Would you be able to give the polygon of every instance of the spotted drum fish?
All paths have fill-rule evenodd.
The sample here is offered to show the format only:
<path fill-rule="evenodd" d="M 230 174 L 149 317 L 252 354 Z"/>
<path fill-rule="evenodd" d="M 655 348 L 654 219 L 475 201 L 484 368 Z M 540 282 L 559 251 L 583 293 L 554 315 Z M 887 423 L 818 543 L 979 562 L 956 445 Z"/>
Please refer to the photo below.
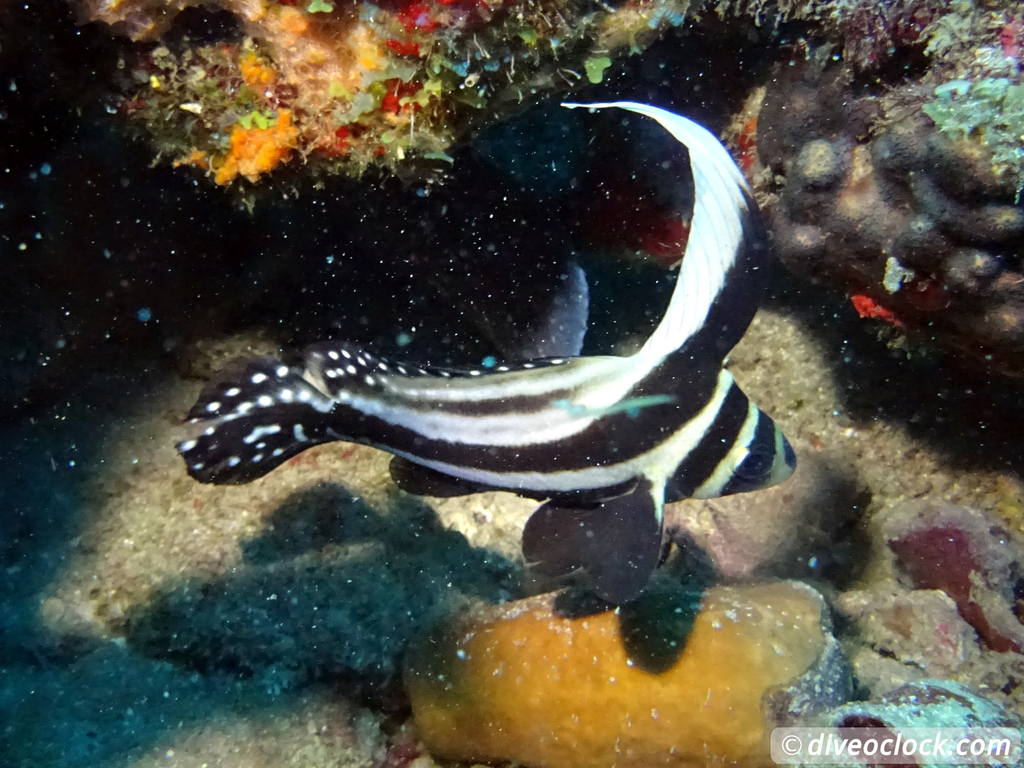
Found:
<path fill-rule="evenodd" d="M 523 539 L 524 559 L 542 574 L 559 578 L 580 571 L 588 587 L 607 601 L 625 603 L 641 593 L 662 554 L 663 504 L 688 497 L 707 498 L 762 488 L 783 481 L 795 468 L 795 453 L 773 421 L 748 400 L 722 364 L 727 353 L 741 337 L 755 313 L 766 271 L 766 234 L 748 185 L 724 147 L 703 127 L 680 115 L 637 102 L 567 105 L 563 106 L 630 110 L 655 120 L 688 149 L 695 196 L 689 235 L 671 300 L 658 326 L 635 355 L 542 359 L 484 369 L 454 369 L 390 361 L 345 342 L 327 341 L 309 346 L 299 367 L 264 357 L 247 360 L 208 384 L 188 416 L 191 437 L 177 444 L 191 477 L 207 483 L 244 483 L 264 475 L 302 450 L 330 441 L 353 441 L 393 453 L 391 472 L 398 486 L 415 493 L 450 496 L 498 488 L 545 501 L 527 522 Z"/>

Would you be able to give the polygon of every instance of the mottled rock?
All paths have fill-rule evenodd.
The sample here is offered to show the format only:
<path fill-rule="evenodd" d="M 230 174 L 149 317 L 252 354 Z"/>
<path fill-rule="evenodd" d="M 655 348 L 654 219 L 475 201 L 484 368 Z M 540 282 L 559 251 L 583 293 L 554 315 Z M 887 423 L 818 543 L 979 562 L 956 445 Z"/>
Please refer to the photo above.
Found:
<path fill-rule="evenodd" d="M 954 729 L 977 728 L 1003 729 L 989 733 L 989 737 L 1008 739 L 1005 745 L 992 744 L 994 749 L 1008 751 L 995 753 L 997 757 L 1007 757 L 990 763 L 1002 766 L 1019 765 L 1013 744 L 1020 721 L 997 704 L 967 687 L 951 681 L 933 679 L 905 685 L 881 697 L 867 701 L 848 703 L 809 720 L 806 724 L 823 725 L 843 729 L 841 737 L 849 738 L 859 734 L 862 739 L 895 739 L 894 744 L 899 751 L 889 757 L 906 756 L 905 764 L 921 765 L 930 768 L 953 764 L 947 755 L 937 758 L 931 748 L 917 752 L 907 743 L 915 744 L 926 735 L 919 731 L 904 729 Z M 865 759 L 842 762 L 837 758 L 833 764 L 846 768 L 865 765 Z"/>
<path fill-rule="evenodd" d="M 1024 561 L 1024 547 L 1018 539 L 981 512 L 953 505 L 926 501 L 916 501 L 899 505 L 882 514 L 877 521 L 881 536 L 890 553 L 891 565 L 900 581 L 915 589 L 941 590 L 955 602 L 960 614 L 976 631 L 983 642 L 993 650 L 1021 652 L 1024 647 L 1024 627 L 1014 612 L 1015 600 Z"/>
<path fill-rule="evenodd" d="M 965 686 L 946 680 L 931 679 L 907 684 L 878 698 L 863 702 L 851 702 L 811 719 L 814 723 L 843 728 L 861 727 L 899 729 L 904 728 L 953 728 L 976 727 L 1018 729 L 1022 721 L 994 702 Z M 923 763 L 928 766 L 950 764 L 936 761 Z"/>
<path fill-rule="evenodd" d="M 851 590 L 836 598 L 836 609 L 856 624 L 859 642 L 869 645 L 876 653 L 899 660 L 904 681 L 938 676 L 947 677 L 959 674 L 967 664 L 977 663 L 981 656 L 976 632 L 958 613 L 956 603 L 946 594 L 938 590 L 888 591 Z M 870 687 L 882 680 L 861 680 Z"/>
<path fill-rule="evenodd" d="M 838 595 L 833 604 L 849 630 L 844 639 L 857 679 L 876 697 L 908 683 L 939 677 L 977 689 L 1019 716 L 1023 712 L 1021 682 L 1024 678 L 1024 656 L 1019 651 L 1022 634 L 1016 595 L 1020 594 L 1021 543 L 1018 538 L 983 512 L 935 500 L 922 499 L 901 503 L 873 517 L 868 528 L 872 550 L 860 587 Z"/>

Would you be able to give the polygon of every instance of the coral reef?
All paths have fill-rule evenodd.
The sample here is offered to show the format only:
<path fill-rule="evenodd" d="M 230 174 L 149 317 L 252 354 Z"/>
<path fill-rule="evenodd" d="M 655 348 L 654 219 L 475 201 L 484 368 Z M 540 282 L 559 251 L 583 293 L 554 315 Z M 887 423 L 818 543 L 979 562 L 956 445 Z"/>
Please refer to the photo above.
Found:
<path fill-rule="evenodd" d="M 266 0 L 225 0 L 214 5 L 223 15 L 196 22 L 191 2 L 144 0 L 113 3 L 81 0 L 83 18 L 104 22 L 136 41 L 164 41 L 162 45 L 138 51 L 129 71 L 134 85 L 120 108 L 152 136 L 159 153 L 179 165 L 193 165 L 211 174 L 216 184 L 229 185 L 241 176 L 252 182 L 281 166 L 300 161 L 314 171 L 358 175 L 371 166 L 401 169 L 404 175 L 429 178 L 452 160 L 445 150 L 473 126 L 507 114 L 538 94 L 582 82 L 599 83 L 616 55 L 641 50 L 664 29 L 681 24 L 690 0 L 647 0 L 617 7 L 541 1 L 522 3 L 476 0 L 400 0 L 382 2 Z M 209 40 L 209 27 L 227 27 L 219 39 Z"/>
<path fill-rule="evenodd" d="M 394 674 L 409 641 L 430 657 L 429 622 L 472 601 L 503 602 L 524 594 L 518 561 L 521 527 L 537 503 L 498 493 L 414 501 L 389 484 L 386 457 L 371 449 L 336 446 L 305 453 L 276 478 L 245 488 L 205 488 L 186 482 L 171 449 L 176 425 L 198 383 L 234 354 L 274 351 L 292 335 L 334 335 L 462 362 L 495 353 L 467 320 L 454 291 L 435 290 L 448 269 L 481 301 L 493 290 L 468 265 L 496 244 L 495 292 L 508 296 L 511 271 L 544 288 L 533 254 L 561 242 L 561 221 L 536 169 L 558 162 L 559 184 L 572 186 L 580 168 L 565 149 L 583 144 L 563 123 L 510 158 L 508 133 L 496 135 L 490 150 L 521 172 L 515 180 L 548 211 L 501 203 L 510 187 L 483 172 L 448 186 L 481 203 L 470 213 L 437 189 L 333 183 L 330 196 L 309 192 L 250 218 L 180 171 L 148 169 L 149 153 L 113 134 L 100 90 L 123 49 L 95 24 L 75 31 L 50 0 L 12 6 L 0 60 L 6 67 L 0 117 L 14 135 L 0 217 L 16 283 L 0 313 L 0 343 L 8 354 L 0 384 L 12 405 L 2 423 L 5 513 L 0 531 L 0 753 L 11 766 L 383 766 L 434 765 L 395 721 L 406 715 Z M 1019 393 L 949 377 L 935 359 L 889 359 L 826 298 L 792 290 L 764 310 L 732 356 L 732 371 L 797 436 L 802 468 L 793 485 L 761 496 L 673 504 L 667 519 L 706 552 L 723 580 L 788 576 L 828 583 L 844 646 L 868 701 L 850 702 L 817 596 L 803 586 L 716 587 L 695 618 L 692 592 L 649 604 L 669 627 L 631 612 L 563 615 L 548 597 L 475 610 L 464 622 L 506 641 L 528 623 L 542 642 L 522 649 L 448 636 L 446 673 L 503 659 L 532 664 L 545 694 L 601 709 L 585 728 L 561 727 L 559 748 L 605 749 L 619 695 L 659 697 L 656 713 L 623 705 L 650 750 L 706 725 L 705 697 L 734 710 L 713 723 L 718 739 L 734 717 L 753 761 L 767 759 L 755 735 L 774 722 L 894 725 L 915 714 L 946 723 L 1012 724 L 999 707 L 1024 713 L 1020 593 L 1022 503 Z M 787 39 L 829 50 L 817 69 L 798 49 L 787 74 L 737 121 L 736 143 L 747 169 L 757 174 L 757 145 L 776 178 L 761 184 L 790 266 L 851 290 L 860 313 L 970 353 L 979 364 L 1014 367 L 1023 273 L 1016 171 L 1021 22 L 1006 2 L 718 2 L 763 19 L 770 40 L 775 10 L 809 25 L 781 27 Z M 230 13 L 130 1 L 103 10 L 136 9 L 119 28 L 159 35 L 123 57 L 130 92 L 118 110 L 149 130 L 161 154 L 240 191 L 296 171 L 356 173 L 375 165 L 418 177 L 447 166 L 451 142 L 546 91 L 636 69 L 623 93 L 654 93 L 712 113 L 750 82 L 689 61 L 691 48 L 622 66 L 619 55 L 678 22 L 683 3 L 631 2 L 579 18 L 558 4 L 383 3 L 371 19 L 338 2 L 222 4 Z M 480 688 L 515 691 L 451 710 L 467 730 L 491 711 L 521 725 L 523 696 L 507 671 Z M 637 229 L 585 207 L 615 244 L 674 252 L 685 232 Z M 559 686 L 537 662 L 571 637 L 600 656 L 557 665 Z M 614 180 L 598 188 L 614 213 L 651 200 Z M 455 694 L 421 679 L 419 712 Z M 865 575 L 856 537 L 863 533 L 875 546 Z M 466 235 L 445 263 L 436 255 L 460 228 Z M 648 304 L 631 295 L 620 299 L 623 317 Z M 538 233 L 526 246 L 507 234 L 516 226 Z M 693 740 L 692 764 L 707 764 L 704 743 Z M 784 603 L 797 629 L 774 627 Z"/>
<path fill-rule="evenodd" d="M 843 665 L 825 623 L 823 599 L 810 588 L 795 582 L 709 589 L 704 595 L 664 582 L 635 603 L 613 611 L 605 607 L 579 610 L 564 592 L 469 612 L 417 641 L 409 651 L 405 676 L 418 732 L 433 753 L 458 760 L 510 761 L 551 768 L 615 764 L 619 766 L 700 765 L 709 753 L 732 765 L 759 765 L 767 762 L 767 729 L 773 724 L 846 699 Z"/>
<path fill-rule="evenodd" d="M 859 50 L 857 40 L 871 40 L 863 2 L 846 19 L 843 57 L 834 53 L 835 46 L 823 42 L 794 56 L 768 88 L 758 120 L 759 152 L 766 167 L 785 182 L 772 206 L 772 224 L 782 259 L 795 273 L 845 289 L 861 317 L 877 318 L 916 339 L 963 353 L 973 364 L 1017 374 L 1024 370 L 1024 210 L 1019 203 L 1024 180 L 1024 154 L 1018 138 L 1024 125 L 1024 84 L 1020 69 L 1021 17 L 1010 4 L 900 2 L 876 6 L 878 14 L 900 12 L 915 19 L 914 24 L 888 23 L 894 35 L 877 55 Z"/>
<path fill-rule="evenodd" d="M 787 178 L 771 215 L 780 257 L 797 274 L 840 286 L 851 294 L 857 312 L 915 332 L 921 338 L 958 351 L 986 366 L 1019 373 L 1024 359 L 1024 209 L 1014 203 L 1014 182 L 994 172 L 989 155 L 972 139 L 953 140 L 937 130 L 921 108 L 883 108 L 873 96 L 855 97 L 840 70 L 811 74 L 814 65 L 805 64 L 802 83 L 795 78 L 768 95 L 760 120 L 760 149 L 765 162 Z"/>

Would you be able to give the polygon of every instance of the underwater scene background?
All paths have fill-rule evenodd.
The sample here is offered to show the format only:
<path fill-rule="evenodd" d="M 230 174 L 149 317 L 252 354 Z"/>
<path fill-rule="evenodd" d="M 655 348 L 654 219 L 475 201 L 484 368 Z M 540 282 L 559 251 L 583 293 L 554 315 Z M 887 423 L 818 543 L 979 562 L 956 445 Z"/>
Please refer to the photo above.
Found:
<path fill-rule="evenodd" d="M 151 0 L 33 0 L 0 6 L 0 240 L 7 276 L 0 306 L 0 767 L 266 766 L 391 768 L 511 764 L 535 768 L 772 765 L 767 737 L 775 726 L 1019 727 L 1024 711 L 1024 405 L 1024 80 L 1024 8 L 1009 0 L 816 0 L 566 2 L 562 0 L 226 0 L 205 4 Z M 739 290 L 709 312 L 726 335 L 747 331 L 732 351 L 705 327 L 717 356 L 695 356 L 672 396 L 645 393 L 599 409 L 538 390 L 554 414 L 622 423 L 653 444 L 677 425 L 659 417 L 704 404 L 699 375 L 725 367 L 787 437 L 798 462 L 788 481 L 728 496 L 672 500 L 663 507 L 664 552 L 641 594 L 617 605 L 593 594 L 640 524 L 630 516 L 595 545 L 552 527 L 540 546 L 523 532 L 544 499 L 422 476 L 378 447 L 332 439 L 241 485 L 206 484 L 189 477 L 187 413 L 238 357 L 270 356 L 297 367 L 296 352 L 325 339 L 358 346 L 370 361 L 487 377 L 522 362 L 634 355 L 660 326 L 671 302 L 702 190 L 679 143 L 645 116 L 560 108 L 559 103 L 625 100 L 653 105 L 690 118 L 721 138 L 749 184 L 772 246 L 763 299 Z M 591 557 L 545 573 L 522 552 L 557 550 L 560 534 Z M 586 516 L 614 499 L 560 495 L 554 509 L 594 539 Z M 549 380 L 533 374 L 510 380 L 509 402 Z M 723 291 L 739 279 L 724 254 Z M 629 498 L 646 480 L 608 496 Z"/>

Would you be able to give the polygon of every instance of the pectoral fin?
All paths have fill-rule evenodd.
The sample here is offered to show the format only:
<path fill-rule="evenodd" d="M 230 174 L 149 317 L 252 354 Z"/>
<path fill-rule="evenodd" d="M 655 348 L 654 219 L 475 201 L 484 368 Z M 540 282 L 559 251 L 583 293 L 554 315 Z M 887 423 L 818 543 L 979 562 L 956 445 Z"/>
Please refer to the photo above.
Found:
<path fill-rule="evenodd" d="M 658 563 L 661 552 L 662 528 L 662 491 L 653 489 L 650 482 L 642 477 L 631 492 L 588 507 L 572 507 L 549 501 L 542 505 L 527 522 L 522 539 L 525 560 L 541 574 L 559 578 L 581 569 L 586 573 L 591 589 L 602 598 L 616 604 L 628 602 L 640 594 Z"/>

